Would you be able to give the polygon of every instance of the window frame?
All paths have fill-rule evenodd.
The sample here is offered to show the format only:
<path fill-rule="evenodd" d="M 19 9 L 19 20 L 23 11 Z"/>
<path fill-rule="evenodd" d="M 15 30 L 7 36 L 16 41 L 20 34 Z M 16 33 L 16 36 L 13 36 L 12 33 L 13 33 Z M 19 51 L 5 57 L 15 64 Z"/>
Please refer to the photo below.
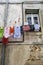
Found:
<path fill-rule="evenodd" d="M 31 20 L 32 20 L 32 24 L 34 24 L 34 17 L 37 17 L 38 18 L 38 23 L 40 25 L 40 20 L 39 20 L 39 17 L 38 14 L 28 14 L 28 17 L 31 17 Z M 26 23 L 24 22 L 24 24 Z M 26 17 L 25 17 L 26 18 Z M 26 19 L 25 19 L 26 20 Z"/>
<path fill-rule="evenodd" d="M 36 24 L 34 22 L 34 17 L 37 17 L 38 21 L 37 21 L 40 27 L 41 30 L 40 19 L 38 12 L 37 14 L 26 14 L 25 12 L 25 17 L 24 26 L 26 21 L 26 16 L 32 17 L 31 18 L 31 24 L 32 22 L 31 26 L 32 25 Z M 42 32 L 40 31 L 31 31 L 34 32 Z M 28 32 L 30 32 L 29 30 Z M 26 9 L 25 8 L 25 10 L 26 10 Z"/>

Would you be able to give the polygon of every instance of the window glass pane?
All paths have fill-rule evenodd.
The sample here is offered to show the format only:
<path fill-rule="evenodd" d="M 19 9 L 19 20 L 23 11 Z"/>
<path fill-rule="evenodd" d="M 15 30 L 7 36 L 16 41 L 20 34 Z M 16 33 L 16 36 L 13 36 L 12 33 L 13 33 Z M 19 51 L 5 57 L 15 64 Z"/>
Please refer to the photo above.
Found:
<path fill-rule="evenodd" d="M 26 15 L 26 21 L 28 25 L 32 25 L 32 20 L 31 15 L 27 14 Z"/>
<path fill-rule="evenodd" d="M 38 17 L 34 17 L 34 22 L 35 24 L 38 23 Z"/>
<path fill-rule="evenodd" d="M 31 17 L 28 17 L 27 20 L 28 20 L 28 24 L 31 25 Z"/>

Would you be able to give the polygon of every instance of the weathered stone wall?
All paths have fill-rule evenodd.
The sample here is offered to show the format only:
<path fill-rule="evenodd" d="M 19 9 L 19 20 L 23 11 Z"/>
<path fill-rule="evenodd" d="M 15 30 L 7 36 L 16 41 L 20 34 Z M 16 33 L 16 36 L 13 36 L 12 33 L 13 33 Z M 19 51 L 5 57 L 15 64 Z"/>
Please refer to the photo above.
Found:
<path fill-rule="evenodd" d="M 9 2 L 19 2 L 30 1 L 43 1 L 43 0 L 9 0 Z M 8 0 L 0 0 L 0 2 L 6 2 Z"/>
<path fill-rule="evenodd" d="M 1 58 L 2 52 L 1 54 L 2 50 L 2 46 L 0 46 L 0 65 L 1 65 Z"/>
<path fill-rule="evenodd" d="M 10 45 L 6 47 L 6 54 L 5 54 L 5 65 L 25 65 L 26 61 L 31 58 L 29 58 L 30 57 L 30 54 L 31 53 L 30 50 L 31 50 L 31 47 L 32 45 L 29 44 L 36 44 L 32 42 L 35 42 L 39 44 L 40 43 L 41 44 L 42 41 L 43 41 L 43 35 L 40 35 L 40 34 L 43 34 L 43 26 L 42 25 L 43 24 L 43 4 L 38 4 L 36 5 L 34 4 L 34 6 L 33 5 L 31 5 L 31 8 L 36 8 L 36 9 L 39 8 L 40 9 L 40 22 L 41 22 L 41 26 L 42 26 L 42 32 L 41 33 L 34 33 L 34 32 L 33 33 L 31 32 L 31 33 L 24 33 L 24 42 L 23 43 L 19 43 L 24 45 L 16 45 L 15 43 L 14 45 Z M 36 56 L 40 56 L 40 59 L 42 59 L 43 62 L 43 45 L 39 45 L 41 49 L 41 51 L 40 52 L 36 52 L 35 54 L 36 54 Z M 1 63 L 1 49 L 2 47 L 0 47 L 0 63 Z M 12 0 L 12 2 L 14 2 L 14 0 Z M 39 1 L 39 0 L 36 1 Z M 1 1 L 1 0 L 0 0 Z M 4 1 L 4 0 L 3 1 Z M 11 0 L 10 0 L 11 1 Z M 16 0 L 15 0 L 16 1 Z M 19 0 L 20 1 L 20 0 Z M 22 0 L 23 1 L 23 0 Z M 41 1 L 41 0 L 40 0 Z M 29 7 L 30 8 L 30 7 Z M 13 43 L 12 43 L 13 44 Z M 34 52 L 33 52 L 34 53 Z M 1 65 L 1 64 L 0 65 Z"/>
<path fill-rule="evenodd" d="M 31 51 L 30 53 L 31 47 L 31 45 L 13 45 L 11 46 L 7 46 L 6 51 L 6 58 L 5 65 L 25 65 L 26 61 L 29 59 L 31 58 L 29 58 L 30 56 Z M 42 51 L 35 53 L 37 54 L 33 53 L 37 56 L 39 55 L 40 56 L 40 60 L 43 59 L 43 45 L 40 46 L 41 50 Z M 38 54 L 39 53 L 41 54 Z"/>

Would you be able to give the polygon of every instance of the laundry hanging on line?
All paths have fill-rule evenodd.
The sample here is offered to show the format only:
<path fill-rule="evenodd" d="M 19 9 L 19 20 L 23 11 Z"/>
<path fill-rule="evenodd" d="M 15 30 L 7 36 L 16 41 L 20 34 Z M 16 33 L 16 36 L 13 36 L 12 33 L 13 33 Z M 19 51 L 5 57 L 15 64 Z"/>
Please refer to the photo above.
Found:
<path fill-rule="evenodd" d="M 10 27 L 10 32 L 9 30 L 11 36 L 12 35 L 14 34 L 14 27 L 12 27 L 14 26 Z"/>
<path fill-rule="evenodd" d="M 3 38 L 4 28 L 3 27 L 1 28 L 0 26 L 0 38 Z"/>
<path fill-rule="evenodd" d="M 38 24 L 36 24 L 34 25 L 35 31 L 39 31 L 40 25 Z"/>
<path fill-rule="evenodd" d="M 7 38 L 11 37 L 11 36 L 15 38 L 20 38 L 23 30 L 22 30 L 21 26 L 16 26 L 12 27 L 5 27 L 4 30 L 4 37 Z"/>
<path fill-rule="evenodd" d="M 20 29 L 22 35 L 23 33 L 23 26 L 20 26 Z"/>
<path fill-rule="evenodd" d="M 34 25 L 29 25 L 30 27 L 30 31 L 34 31 Z"/>
<path fill-rule="evenodd" d="M 14 38 L 20 38 L 21 36 L 21 31 L 20 26 L 16 26 L 14 27 L 15 29 L 14 34 Z"/>
<path fill-rule="evenodd" d="M 23 27 L 23 31 L 29 31 L 30 30 L 30 26 L 28 25 L 24 25 Z"/>
<path fill-rule="evenodd" d="M 10 37 L 9 30 L 10 30 L 9 27 L 5 27 L 4 30 L 4 37 L 6 38 Z"/>
<path fill-rule="evenodd" d="M 8 44 L 8 38 L 3 37 L 2 39 L 2 43 L 5 45 Z"/>

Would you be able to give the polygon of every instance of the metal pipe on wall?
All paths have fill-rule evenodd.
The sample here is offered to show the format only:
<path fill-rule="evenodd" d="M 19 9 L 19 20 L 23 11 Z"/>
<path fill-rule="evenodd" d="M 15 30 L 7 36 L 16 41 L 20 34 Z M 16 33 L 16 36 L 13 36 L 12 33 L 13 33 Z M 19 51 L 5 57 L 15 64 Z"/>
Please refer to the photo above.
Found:
<path fill-rule="evenodd" d="M 7 20 L 8 14 L 9 3 L 8 5 L 9 0 L 6 0 L 6 4 L 4 14 L 4 28 L 7 24 Z M 5 52 L 6 48 L 6 45 L 3 44 L 2 47 L 2 52 L 1 61 L 1 65 L 5 65 L 5 54 L 6 50 Z"/>

